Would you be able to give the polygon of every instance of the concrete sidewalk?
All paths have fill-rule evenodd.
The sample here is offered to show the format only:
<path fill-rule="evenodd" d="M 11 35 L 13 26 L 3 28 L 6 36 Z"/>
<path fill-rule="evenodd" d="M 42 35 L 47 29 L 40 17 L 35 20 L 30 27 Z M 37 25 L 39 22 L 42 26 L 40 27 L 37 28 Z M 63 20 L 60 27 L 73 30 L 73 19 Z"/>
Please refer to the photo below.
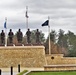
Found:
<path fill-rule="evenodd" d="M 22 67 L 21 66 L 20 71 L 26 70 L 31 71 L 43 71 L 45 69 L 43 68 L 27 68 Z M 8 68 L 0 68 L 3 72 L 8 72 L 12 69 L 10 67 Z M 18 68 L 17 67 L 13 67 L 13 71 L 16 72 L 18 72 Z"/>
<path fill-rule="evenodd" d="M 28 70 L 28 72 L 33 71 L 43 71 L 45 69 L 43 68 L 25 68 L 21 67 L 20 69 L 20 73 L 21 72 L 25 70 Z M 0 68 L 2 71 L 2 75 L 10 75 L 11 68 Z M 13 75 L 17 75 L 18 73 L 18 68 L 17 67 L 13 67 Z M 24 75 L 26 75 L 25 73 Z"/>

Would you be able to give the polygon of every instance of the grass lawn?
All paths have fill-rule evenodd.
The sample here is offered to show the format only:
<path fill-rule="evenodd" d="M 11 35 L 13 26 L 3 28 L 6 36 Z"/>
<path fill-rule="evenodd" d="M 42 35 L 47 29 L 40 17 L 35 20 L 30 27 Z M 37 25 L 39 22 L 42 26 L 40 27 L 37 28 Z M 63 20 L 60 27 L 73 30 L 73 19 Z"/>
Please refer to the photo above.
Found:
<path fill-rule="evenodd" d="M 32 72 L 27 75 L 76 75 L 76 71 L 73 71 L 69 72 Z"/>
<path fill-rule="evenodd" d="M 22 75 L 28 71 L 26 70 L 23 71 L 16 75 Z"/>

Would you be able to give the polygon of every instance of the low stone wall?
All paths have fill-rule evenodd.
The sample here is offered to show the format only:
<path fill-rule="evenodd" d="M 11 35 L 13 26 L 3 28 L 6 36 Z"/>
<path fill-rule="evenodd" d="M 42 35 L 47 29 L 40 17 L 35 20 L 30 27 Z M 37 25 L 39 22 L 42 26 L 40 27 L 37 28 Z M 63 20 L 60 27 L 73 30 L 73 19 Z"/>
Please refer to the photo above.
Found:
<path fill-rule="evenodd" d="M 18 64 L 22 65 L 20 66 L 23 67 L 43 67 L 45 64 L 45 53 L 44 48 L 45 50 L 44 46 L 14 46 L 16 47 L 10 46 L 12 47 L 0 47 L 0 67 L 11 67 L 9 66 L 17 67 Z"/>
<path fill-rule="evenodd" d="M 64 65 L 48 65 L 44 66 L 44 70 L 47 71 L 64 71 L 62 70 L 67 71 L 65 70 L 69 71 L 72 70 L 76 70 L 76 65 L 74 64 L 75 65 L 71 64 L 70 65 L 66 64 L 68 65 L 62 64 Z"/>
<path fill-rule="evenodd" d="M 48 65 L 58 65 L 61 64 L 59 65 L 64 64 L 76 64 L 76 57 L 63 57 L 63 54 L 53 54 L 49 55 L 46 55 L 47 66 Z"/>
<path fill-rule="evenodd" d="M 63 57 L 63 54 L 52 54 L 50 55 L 46 55 L 46 57 L 47 65 L 44 66 L 44 70 L 47 71 L 55 71 L 68 70 L 76 70 L 76 57 Z"/>

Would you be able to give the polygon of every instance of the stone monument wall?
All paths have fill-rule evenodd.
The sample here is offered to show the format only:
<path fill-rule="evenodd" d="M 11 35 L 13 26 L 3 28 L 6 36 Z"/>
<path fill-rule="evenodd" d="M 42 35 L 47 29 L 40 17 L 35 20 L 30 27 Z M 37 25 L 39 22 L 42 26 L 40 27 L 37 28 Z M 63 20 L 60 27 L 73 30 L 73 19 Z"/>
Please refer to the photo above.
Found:
<path fill-rule="evenodd" d="M 19 63 L 21 66 L 22 67 L 44 67 L 44 65 L 65 65 L 63 66 L 67 65 L 70 65 L 71 66 L 76 64 L 76 57 L 64 57 L 63 54 L 57 54 L 45 55 L 45 47 L 43 46 L 14 46 L 16 47 L 12 46 L 8 46 L 10 47 L 0 47 L 0 67 L 3 67 L 1 68 L 6 67 L 11 67 L 9 66 L 17 67 Z"/>
<path fill-rule="evenodd" d="M 61 71 L 66 70 L 76 70 L 76 57 L 63 57 L 63 54 L 52 54 L 50 55 L 46 55 L 46 57 L 47 65 L 44 66 L 44 70 L 47 71 L 60 71 L 63 70 Z"/>
<path fill-rule="evenodd" d="M 47 66 L 48 65 L 60 65 L 65 64 L 66 65 L 71 64 L 69 65 L 76 64 L 76 57 L 63 57 L 63 54 L 52 54 L 50 55 L 46 55 Z"/>
<path fill-rule="evenodd" d="M 10 46 L 12 47 L 0 47 L 0 67 L 11 67 L 9 66 L 17 67 L 19 63 L 21 66 L 22 67 L 43 67 L 45 64 L 45 53 L 44 49 L 45 51 L 44 46 L 14 46 L 16 47 Z"/>

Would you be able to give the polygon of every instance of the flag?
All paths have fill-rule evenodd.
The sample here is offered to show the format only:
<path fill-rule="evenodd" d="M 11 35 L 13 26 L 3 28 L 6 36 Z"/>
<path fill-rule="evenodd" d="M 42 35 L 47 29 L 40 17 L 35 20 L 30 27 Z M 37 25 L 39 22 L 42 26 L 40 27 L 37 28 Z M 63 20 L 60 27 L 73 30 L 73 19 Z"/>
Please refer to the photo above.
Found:
<path fill-rule="evenodd" d="M 26 10 L 26 18 L 28 18 L 28 15 Z"/>
<path fill-rule="evenodd" d="M 41 25 L 44 26 L 48 26 L 49 24 L 49 20 L 47 20 Z"/>
<path fill-rule="evenodd" d="M 6 26 L 6 22 L 5 20 L 4 27 L 4 28 L 8 28 Z"/>

